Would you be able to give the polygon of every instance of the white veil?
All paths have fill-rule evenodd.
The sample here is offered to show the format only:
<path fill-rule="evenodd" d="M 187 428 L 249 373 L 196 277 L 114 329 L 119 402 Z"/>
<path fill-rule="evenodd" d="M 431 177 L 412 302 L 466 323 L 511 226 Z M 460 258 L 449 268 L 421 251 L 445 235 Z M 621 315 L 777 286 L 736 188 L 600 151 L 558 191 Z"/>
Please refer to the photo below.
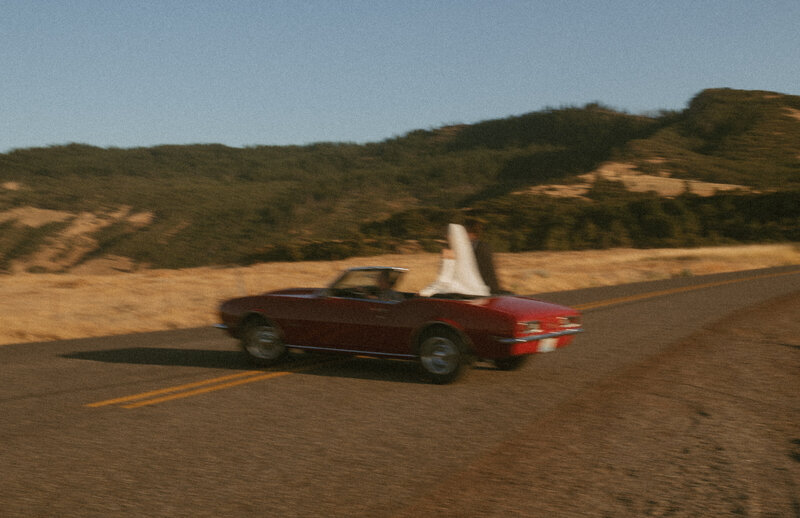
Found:
<path fill-rule="evenodd" d="M 438 277 L 436 281 L 419 292 L 423 296 L 431 296 L 437 293 L 456 293 L 468 295 L 486 296 L 490 295 L 490 290 L 483 280 L 479 272 L 473 248 L 466 231 L 463 226 L 455 224 L 449 224 L 448 231 L 448 240 L 450 248 L 454 253 L 455 258 L 443 258 Z"/>

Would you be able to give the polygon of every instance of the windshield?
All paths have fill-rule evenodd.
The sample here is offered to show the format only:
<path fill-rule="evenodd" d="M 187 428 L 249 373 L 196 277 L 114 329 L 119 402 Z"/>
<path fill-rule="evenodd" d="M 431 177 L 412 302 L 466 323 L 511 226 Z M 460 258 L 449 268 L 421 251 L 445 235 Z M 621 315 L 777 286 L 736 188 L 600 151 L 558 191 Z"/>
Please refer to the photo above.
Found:
<path fill-rule="evenodd" d="M 331 296 L 344 297 L 367 298 L 385 296 L 394 289 L 405 270 L 397 268 L 357 268 L 346 272 L 329 287 L 328 292 Z"/>

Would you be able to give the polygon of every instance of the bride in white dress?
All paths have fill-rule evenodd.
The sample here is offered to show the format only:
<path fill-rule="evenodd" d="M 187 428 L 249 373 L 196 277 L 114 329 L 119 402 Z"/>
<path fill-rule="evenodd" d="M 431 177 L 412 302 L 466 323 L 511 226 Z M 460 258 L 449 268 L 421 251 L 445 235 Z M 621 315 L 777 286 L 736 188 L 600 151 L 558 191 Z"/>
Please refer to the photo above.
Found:
<path fill-rule="evenodd" d="M 431 296 L 438 293 L 454 293 L 478 296 L 488 296 L 490 292 L 489 288 L 484 282 L 479 272 L 473 248 L 466 230 L 462 225 L 454 224 L 448 224 L 448 240 L 452 257 L 444 256 L 442 262 L 437 280 L 419 292 L 423 296 Z"/>

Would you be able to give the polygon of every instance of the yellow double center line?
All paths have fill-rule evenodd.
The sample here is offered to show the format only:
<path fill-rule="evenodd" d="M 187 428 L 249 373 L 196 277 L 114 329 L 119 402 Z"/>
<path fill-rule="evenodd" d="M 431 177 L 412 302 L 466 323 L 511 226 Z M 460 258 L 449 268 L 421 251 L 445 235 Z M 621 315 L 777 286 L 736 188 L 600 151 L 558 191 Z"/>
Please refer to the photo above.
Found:
<path fill-rule="evenodd" d="M 304 371 L 331 362 L 331 360 L 327 360 L 285 371 L 264 372 L 260 371 L 250 371 L 181 385 L 87 404 L 84 406 L 92 408 L 115 405 L 127 409 L 132 409 L 207 393 L 215 391 Z"/>
<path fill-rule="evenodd" d="M 800 270 L 791 270 L 793 271 L 759 275 L 711 282 L 683 287 L 644 293 L 635 295 L 604 300 L 573 306 L 572 307 L 581 311 L 620 304 L 668 295 L 737 283 L 768 278 L 792 275 L 800 273 Z"/>
<path fill-rule="evenodd" d="M 260 371 L 249 371 L 245 372 L 162 389 L 142 393 L 93 403 L 85 405 L 92 408 L 115 405 L 130 409 L 201 394 L 267 379 L 290 374 L 288 371 L 264 373 Z"/>

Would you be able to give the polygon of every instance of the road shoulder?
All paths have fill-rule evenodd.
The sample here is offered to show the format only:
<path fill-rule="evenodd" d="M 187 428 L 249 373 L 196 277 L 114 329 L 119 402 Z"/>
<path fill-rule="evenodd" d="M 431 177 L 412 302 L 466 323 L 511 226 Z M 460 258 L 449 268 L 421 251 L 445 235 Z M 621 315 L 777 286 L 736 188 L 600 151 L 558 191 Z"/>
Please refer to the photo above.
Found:
<path fill-rule="evenodd" d="M 790 294 L 735 313 L 703 329 L 647 361 L 618 373 L 529 427 L 438 486 L 405 511 L 402 516 L 770 516 L 800 516 L 800 362 L 800 293 Z"/>

